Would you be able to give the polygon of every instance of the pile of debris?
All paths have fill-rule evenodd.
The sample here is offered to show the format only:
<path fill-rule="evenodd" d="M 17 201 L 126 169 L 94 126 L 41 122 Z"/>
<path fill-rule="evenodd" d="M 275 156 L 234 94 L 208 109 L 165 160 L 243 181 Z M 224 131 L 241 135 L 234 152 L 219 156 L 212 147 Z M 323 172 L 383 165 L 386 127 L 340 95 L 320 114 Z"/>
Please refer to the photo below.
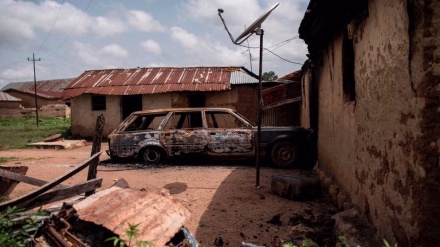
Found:
<path fill-rule="evenodd" d="M 32 214 L 30 210 L 52 203 L 64 201 L 61 207 L 47 209 L 44 216 L 39 216 L 40 222 L 38 229 L 30 229 L 32 238 L 26 240 L 28 246 L 55 246 L 59 247 L 76 246 L 82 247 L 91 246 L 112 246 L 116 243 L 123 242 L 128 246 L 136 246 L 140 243 L 155 246 L 196 247 L 198 243 L 184 226 L 190 215 L 189 210 L 177 200 L 165 192 L 161 193 L 131 189 L 124 179 L 119 180 L 110 188 L 96 192 L 95 190 L 101 186 L 103 180 L 92 176 L 99 160 L 100 151 L 80 165 L 54 181 L 48 182 L 26 176 L 27 167 L 0 167 L 0 179 L 1 197 L 7 197 L 19 182 L 23 182 L 38 186 L 38 189 L 18 198 L 0 203 L 0 213 L 3 218 L 3 212 L 15 208 L 22 208 L 28 210 L 15 215 L 8 215 L 13 223 L 21 225 L 23 216 Z M 61 183 L 88 166 L 89 168 L 88 181 L 71 186 L 65 186 Z M 67 198 L 72 200 L 66 203 Z"/>

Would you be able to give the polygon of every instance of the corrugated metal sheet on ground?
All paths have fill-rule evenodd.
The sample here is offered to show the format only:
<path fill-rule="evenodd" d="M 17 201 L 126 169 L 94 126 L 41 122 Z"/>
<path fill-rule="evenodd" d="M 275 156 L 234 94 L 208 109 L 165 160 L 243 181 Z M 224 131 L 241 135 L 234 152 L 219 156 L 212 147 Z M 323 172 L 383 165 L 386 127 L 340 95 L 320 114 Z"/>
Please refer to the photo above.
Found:
<path fill-rule="evenodd" d="M 127 188 L 111 187 L 111 188 L 98 192 L 88 197 L 84 200 L 73 205 L 78 214 L 79 219 L 101 225 L 116 234 L 122 239 L 127 240 L 126 230 L 128 229 L 128 224 L 139 224 L 137 227 L 139 233 L 136 239 L 144 241 L 152 241 L 155 246 L 164 246 L 185 223 L 189 219 L 190 213 L 188 209 L 176 199 L 170 196 L 166 196 L 153 192 L 143 191 Z"/>
<path fill-rule="evenodd" d="M 157 67 L 153 68 L 117 69 L 105 70 L 98 70 L 86 71 L 67 86 L 64 93 L 63 98 L 71 98 L 86 93 L 113 95 L 125 95 L 161 93 L 179 91 L 218 91 L 230 89 L 230 84 L 259 83 L 255 75 L 242 67 Z"/>
<path fill-rule="evenodd" d="M 21 101 L 21 99 L 15 97 L 5 92 L 0 92 L 0 101 Z"/>
<path fill-rule="evenodd" d="M 72 77 L 67 79 L 62 79 L 50 80 L 38 81 L 36 82 L 37 88 L 37 95 L 44 98 L 53 99 L 61 98 L 63 93 L 64 88 L 74 79 Z M 35 94 L 35 85 L 34 81 L 28 81 L 26 82 L 20 82 L 10 83 L 3 88 L 2 87 L 2 91 L 8 92 L 9 91 L 16 91 L 29 94 Z"/>

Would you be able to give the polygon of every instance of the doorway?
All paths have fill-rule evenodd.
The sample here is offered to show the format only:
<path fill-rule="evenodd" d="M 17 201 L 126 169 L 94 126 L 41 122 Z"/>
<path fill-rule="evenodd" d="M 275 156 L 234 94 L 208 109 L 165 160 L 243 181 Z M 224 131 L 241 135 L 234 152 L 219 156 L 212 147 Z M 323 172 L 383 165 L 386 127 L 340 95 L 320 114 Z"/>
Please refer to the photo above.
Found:
<path fill-rule="evenodd" d="M 205 107 L 205 96 L 203 95 L 190 95 L 189 98 L 189 107 Z"/>
<path fill-rule="evenodd" d="M 132 112 L 138 111 L 142 110 L 142 95 L 124 95 L 126 96 L 122 96 L 122 102 L 121 100 L 122 108 L 122 120 L 126 119 Z"/>

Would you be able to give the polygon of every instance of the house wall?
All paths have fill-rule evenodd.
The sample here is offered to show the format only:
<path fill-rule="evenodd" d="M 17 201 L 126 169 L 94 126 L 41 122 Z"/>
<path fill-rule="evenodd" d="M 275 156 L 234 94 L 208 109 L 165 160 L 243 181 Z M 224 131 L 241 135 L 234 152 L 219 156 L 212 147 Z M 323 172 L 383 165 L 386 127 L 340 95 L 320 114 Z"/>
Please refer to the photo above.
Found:
<path fill-rule="evenodd" d="M 84 94 L 71 99 L 71 116 L 72 120 L 71 129 L 73 135 L 77 136 L 90 138 L 94 136 L 95 132 L 96 119 L 100 114 L 104 114 L 106 121 L 103 133 L 104 138 L 122 123 L 121 114 L 121 96 L 106 96 L 106 110 L 102 111 L 91 111 L 91 96 L 88 94 Z M 241 85 L 232 88 L 231 90 L 214 92 L 196 92 L 205 94 L 205 105 L 208 107 L 225 107 L 235 109 L 255 123 L 256 119 L 257 110 L 255 106 L 256 102 L 256 88 L 251 86 Z M 186 92 L 175 92 L 171 93 L 155 94 L 142 95 L 142 109 L 147 110 L 152 109 L 167 108 L 188 107 L 188 96 L 192 93 Z"/>
<path fill-rule="evenodd" d="M 24 107 L 31 108 L 35 108 L 35 99 L 34 95 L 27 94 L 15 91 L 8 91 L 8 95 L 9 94 L 13 96 L 22 100 L 20 104 Z M 61 100 L 54 100 L 48 99 L 38 96 L 37 97 L 37 103 L 39 108 L 42 106 L 50 104 L 63 104 L 65 103 Z"/>
<path fill-rule="evenodd" d="M 310 102 L 311 96 L 310 98 L 311 88 L 311 76 L 312 72 L 310 69 L 306 69 L 304 70 L 303 71 L 303 75 L 301 79 L 302 96 L 301 94 L 302 99 L 300 109 L 299 111 L 300 125 L 301 126 L 305 128 L 310 128 L 312 127 L 310 121 Z"/>
<path fill-rule="evenodd" d="M 438 33 L 440 33 L 440 7 L 438 2 L 429 1 L 371 0 L 368 7 L 368 17 L 357 25 L 353 25 L 355 61 L 356 99 L 353 103 L 344 98 L 342 79 L 342 31 L 322 50 L 322 61 L 316 66 L 313 75 L 316 80 L 319 99 L 317 103 L 318 145 L 319 168 L 338 185 L 340 190 L 367 217 L 377 230 L 378 238 L 396 242 L 401 246 L 429 246 L 440 241 L 440 228 L 437 222 L 440 217 L 438 208 L 440 204 L 439 125 L 440 119 L 439 114 L 440 43 Z M 303 105 L 301 116 L 310 118 L 307 105 Z M 304 77 L 307 86 L 310 82 L 307 72 Z M 302 124 L 307 126 L 307 120 L 302 119 Z"/>
<path fill-rule="evenodd" d="M 121 99 L 120 96 L 106 96 L 106 110 L 98 111 L 91 111 L 91 94 L 84 94 L 79 96 L 78 96 L 71 99 L 71 129 L 72 135 L 76 136 L 85 137 L 93 137 L 95 134 L 95 129 L 97 117 L 102 114 L 104 114 L 105 120 L 105 124 L 103 132 L 103 136 L 106 137 L 110 133 L 117 127 L 118 127 L 121 121 L 121 108 L 120 103 Z"/>
<path fill-rule="evenodd" d="M 0 109 L 20 109 L 21 103 L 20 101 L 0 101 Z"/>

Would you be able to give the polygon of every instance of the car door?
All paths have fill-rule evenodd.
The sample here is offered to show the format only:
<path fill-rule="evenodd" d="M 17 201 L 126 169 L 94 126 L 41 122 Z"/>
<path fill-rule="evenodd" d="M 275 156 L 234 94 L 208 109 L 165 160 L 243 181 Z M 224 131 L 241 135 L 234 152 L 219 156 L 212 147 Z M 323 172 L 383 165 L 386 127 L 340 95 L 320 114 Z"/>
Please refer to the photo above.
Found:
<path fill-rule="evenodd" d="M 204 128 L 201 111 L 189 111 L 173 112 L 161 132 L 160 136 L 161 142 L 165 147 L 171 156 L 183 154 L 198 153 L 204 151 L 207 141 L 206 129 Z"/>
<path fill-rule="evenodd" d="M 234 115 L 228 112 L 218 111 L 206 111 L 205 113 L 207 125 L 208 142 L 207 147 L 210 152 L 217 153 L 248 153 L 253 150 L 252 129 L 241 120 Z"/>

